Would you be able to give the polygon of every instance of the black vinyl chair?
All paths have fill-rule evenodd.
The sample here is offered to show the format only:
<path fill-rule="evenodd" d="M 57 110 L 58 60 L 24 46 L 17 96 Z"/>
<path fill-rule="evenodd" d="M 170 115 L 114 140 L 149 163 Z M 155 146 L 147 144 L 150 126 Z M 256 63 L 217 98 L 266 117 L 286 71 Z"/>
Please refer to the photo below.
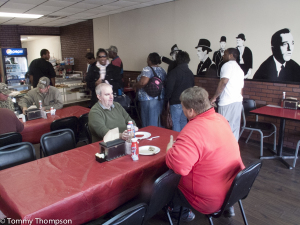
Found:
<path fill-rule="evenodd" d="M 58 130 L 43 134 L 40 140 L 41 148 L 43 152 L 44 156 L 48 156 L 53 155 L 58 153 L 76 148 L 76 143 L 75 136 L 72 130 L 70 129 L 60 129 L 62 130 Z"/>
<path fill-rule="evenodd" d="M 78 118 L 78 133 L 79 135 L 78 142 L 84 142 L 87 144 L 91 143 L 89 141 L 89 136 L 88 138 L 85 128 L 86 130 L 85 124 L 88 123 L 88 114 L 90 113 L 86 113 L 82 115 Z"/>
<path fill-rule="evenodd" d="M 181 175 L 175 174 L 173 170 L 169 170 L 163 174 L 158 178 L 155 181 L 152 187 L 152 192 L 149 194 L 141 194 L 142 198 L 136 199 L 125 204 L 112 213 L 113 216 L 123 211 L 128 208 L 141 202 L 145 202 L 148 206 L 143 223 L 144 224 L 162 209 L 165 209 L 166 213 L 171 224 L 171 218 L 169 212 L 166 208 L 167 204 L 171 201 L 174 195 L 181 177 Z"/>
<path fill-rule="evenodd" d="M 213 222 L 212 217 L 217 218 L 221 216 L 225 210 L 232 206 L 238 201 L 239 205 L 245 225 L 249 225 L 248 224 L 241 200 L 245 199 L 248 195 L 254 182 L 256 178 L 257 177 L 262 165 L 262 161 L 260 160 L 251 164 L 243 170 L 239 172 L 233 181 L 229 190 L 226 196 L 223 204 L 220 210 L 219 211 L 209 215 L 205 215 L 209 218 L 210 225 L 213 225 Z"/>
<path fill-rule="evenodd" d="M 84 127 L 84 129 L 86 136 L 88 140 L 88 143 L 91 144 L 92 142 L 92 136 L 89 129 L 88 123 L 86 123 Z"/>
<path fill-rule="evenodd" d="M 2 134 L 0 136 L 0 147 L 1 147 L 12 144 L 22 142 L 22 135 L 20 133 L 16 132 L 12 132 L 8 133 Z"/>
<path fill-rule="evenodd" d="M 256 114 L 256 121 L 246 121 L 246 116 L 250 115 L 250 111 L 256 109 L 256 104 L 254 100 L 250 99 L 244 99 L 243 101 L 242 120 L 242 124 L 239 139 L 244 131 L 244 130 L 248 130 L 251 132 L 246 140 L 247 144 L 254 130 L 260 133 L 260 157 L 264 156 L 263 155 L 263 139 L 272 135 L 274 135 L 274 142 L 273 151 L 276 152 L 276 127 L 273 123 L 261 122 L 258 121 L 258 117 Z M 264 135 L 264 133 L 266 133 L 269 135 Z"/>
<path fill-rule="evenodd" d="M 147 204 L 143 203 L 141 203 L 137 205 L 130 208 L 119 214 L 103 224 L 104 225 L 141 225 L 143 222 L 145 214 L 147 208 Z"/>
<path fill-rule="evenodd" d="M 20 143 L 11 144 L 0 148 L 0 170 L 6 169 L 11 167 L 25 163 L 36 160 L 35 150 L 32 144 L 28 142 L 22 142 Z"/>
<path fill-rule="evenodd" d="M 76 116 L 72 116 L 70 117 L 66 117 L 61 119 L 55 120 L 51 123 L 50 128 L 51 131 L 59 130 L 68 128 L 72 130 L 75 136 L 76 143 L 77 143 L 79 139 L 78 128 L 79 122 L 77 117 Z"/>

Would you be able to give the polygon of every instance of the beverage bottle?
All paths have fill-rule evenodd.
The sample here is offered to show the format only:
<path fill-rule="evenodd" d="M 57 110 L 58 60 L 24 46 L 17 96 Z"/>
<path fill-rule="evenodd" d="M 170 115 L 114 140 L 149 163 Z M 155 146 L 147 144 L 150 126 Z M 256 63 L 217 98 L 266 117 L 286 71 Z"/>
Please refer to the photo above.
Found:
<path fill-rule="evenodd" d="M 283 96 L 281 102 L 281 107 L 285 106 L 284 105 L 284 100 L 286 97 L 286 92 L 283 92 Z"/>
<path fill-rule="evenodd" d="M 127 132 L 128 136 L 125 143 L 125 154 L 130 155 L 131 153 L 131 138 L 132 140 L 131 131 L 131 126 L 129 125 L 127 125 Z"/>
<path fill-rule="evenodd" d="M 135 129 L 132 121 L 128 121 L 128 125 L 132 126 L 131 127 L 132 137 L 135 138 Z"/>
<path fill-rule="evenodd" d="M 132 138 L 131 141 L 132 141 L 131 148 L 131 157 L 133 161 L 135 161 L 139 160 L 139 147 L 137 142 L 137 138 Z"/>
<path fill-rule="evenodd" d="M 42 102 L 43 101 L 39 100 L 39 108 L 42 109 Z"/>

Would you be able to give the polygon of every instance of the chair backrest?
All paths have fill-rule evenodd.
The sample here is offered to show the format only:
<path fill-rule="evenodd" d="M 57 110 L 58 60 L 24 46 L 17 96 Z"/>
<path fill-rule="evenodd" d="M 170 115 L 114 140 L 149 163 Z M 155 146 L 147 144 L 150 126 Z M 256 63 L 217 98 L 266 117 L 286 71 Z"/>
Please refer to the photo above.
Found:
<path fill-rule="evenodd" d="M 72 116 L 70 117 L 66 117 L 61 119 L 55 120 L 51 123 L 50 128 L 51 131 L 54 131 L 68 128 L 72 130 L 75 136 L 76 142 L 78 141 L 78 126 L 79 122 L 77 117 L 76 116 Z"/>
<path fill-rule="evenodd" d="M 0 147 L 1 147 L 12 144 L 22 142 L 22 135 L 20 133 L 16 132 L 12 132 L 8 133 L 2 134 L 0 136 Z"/>
<path fill-rule="evenodd" d="M 79 127 L 78 128 L 79 132 L 84 131 L 85 127 L 85 124 L 88 123 L 88 114 L 90 113 L 84 113 L 86 114 L 82 114 L 78 119 L 79 123 Z"/>
<path fill-rule="evenodd" d="M 76 142 L 74 134 L 72 130 L 70 129 L 60 129 L 62 130 L 53 131 L 42 135 L 40 142 L 43 152 L 44 156 L 49 156 L 55 154 L 72 149 L 76 148 Z"/>
<path fill-rule="evenodd" d="M 181 177 L 181 175 L 175 174 L 173 170 L 169 170 L 166 172 L 158 178 L 156 180 L 154 183 L 152 191 L 149 202 L 148 203 L 148 209 L 145 216 L 145 221 L 151 218 L 158 212 L 167 204 L 171 201 L 174 195 L 175 191 L 176 190 Z"/>
<path fill-rule="evenodd" d="M 84 127 L 85 132 L 88 139 L 89 144 L 93 143 L 92 142 L 92 136 L 89 129 L 88 123 L 86 123 Z"/>
<path fill-rule="evenodd" d="M 223 211 L 229 207 L 230 207 L 240 200 L 245 199 L 248 195 L 255 180 L 260 170 L 262 165 L 262 161 L 260 160 L 251 164 L 247 167 L 238 173 L 234 180 L 233 181 L 231 186 L 227 194 L 223 204 L 221 208 L 221 211 L 217 214 L 222 215 Z"/>
<path fill-rule="evenodd" d="M 6 169 L 14 166 L 29 162 L 35 160 L 36 160 L 35 150 L 32 144 L 28 142 L 23 142 L 19 143 L 11 144 L 0 148 L 0 170 Z"/>
<path fill-rule="evenodd" d="M 117 215 L 103 224 L 104 225 L 139 225 L 143 223 L 143 221 L 147 207 L 147 204 L 143 203 L 142 203 L 128 209 L 121 213 Z"/>
<path fill-rule="evenodd" d="M 255 100 L 251 99 L 244 99 L 243 102 L 243 106 L 245 115 L 247 116 L 251 110 L 257 109 L 256 108 L 256 104 Z"/>

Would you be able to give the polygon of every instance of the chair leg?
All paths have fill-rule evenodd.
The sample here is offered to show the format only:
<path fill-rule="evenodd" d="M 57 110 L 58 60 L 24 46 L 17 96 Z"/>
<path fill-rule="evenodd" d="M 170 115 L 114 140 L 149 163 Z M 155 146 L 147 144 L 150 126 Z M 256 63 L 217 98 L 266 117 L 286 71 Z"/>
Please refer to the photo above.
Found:
<path fill-rule="evenodd" d="M 276 154 L 277 152 L 276 143 L 276 139 L 277 129 L 275 125 L 273 124 L 272 124 L 274 128 L 274 135 L 273 133 L 274 137 L 274 143 L 273 150 Z"/>
<path fill-rule="evenodd" d="M 212 216 L 207 215 L 207 217 L 209 221 L 210 225 L 215 225 L 213 223 Z"/>
<path fill-rule="evenodd" d="M 250 138 L 253 132 L 253 129 L 248 136 L 248 138 L 247 138 L 245 143 L 248 143 L 248 141 Z"/>
<path fill-rule="evenodd" d="M 299 149 L 300 141 L 298 141 L 295 152 L 295 156 L 293 164 L 294 169 L 295 168 L 297 157 L 298 159 L 298 153 Z"/>
<path fill-rule="evenodd" d="M 181 216 L 183 207 L 181 206 L 180 208 L 179 215 L 178 219 L 177 224 L 178 225 L 180 224 Z"/>
<path fill-rule="evenodd" d="M 165 210 L 168 217 L 169 224 L 172 225 L 173 225 L 173 223 L 169 212 L 167 207 L 165 207 Z"/>
<path fill-rule="evenodd" d="M 260 134 L 261 139 L 260 137 L 261 140 L 260 141 L 260 157 L 264 156 L 263 155 L 263 134 L 260 130 L 258 131 Z"/>
<path fill-rule="evenodd" d="M 40 158 L 42 158 L 43 157 L 42 152 L 42 148 L 40 144 Z"/>
<path fill-rule="evenodd" d="M 241 199 L 237 202 L 239 202 L 239 204 L 242 215 L 245 225 L 249 225 L 248 224 L 245 213 L 243 207 Z"/>
<path fill-rule="evenodd" d="M 244 128 L 242 128 L 240 132 L 239 138 L 240 140 L 240 136 L 241 137 L 244 130 Z"/>

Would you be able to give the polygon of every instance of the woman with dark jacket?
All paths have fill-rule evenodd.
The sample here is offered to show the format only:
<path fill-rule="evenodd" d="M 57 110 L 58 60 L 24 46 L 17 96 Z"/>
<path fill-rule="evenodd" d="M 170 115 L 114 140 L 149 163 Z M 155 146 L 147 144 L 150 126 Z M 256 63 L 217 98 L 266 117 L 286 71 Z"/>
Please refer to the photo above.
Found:
<path fill-rule="evenodd" d="M 176 60 L 177 66 L 167 74 L 166 88 L 165 101 L 169 101 L 170 107 L 171 116 L 173 124 L 173 130 L 180 132 L 187 123 L 187 119 L 184 114 L 182 108 L 181 103 L 179 98 L 182 92 L 187 89 L 194 86 L 194 75 L 190 69 L 189 70 L 188 64 L 190 61 L 189 54 L 184 51 L 180 51 L 177 55 Z"/>
<path fill-rule="evenodd" d="M 92 93 L 91 102 L 91 106 L 93 106 L 98 101 L 95 89 L 96 86 L 101 83 L 107 83 L 112 84 L 113 88 L 114 96 L 118 91 L 118 89 L 122 89 L 123 88 L 123 84 L 122 79 L 120 72 L 120 67 L 115 66 L 109 63 L 108 59 L 108 55 L 105 49 L 101 48 L 97 51 L 97 61 L 90 65 L 88 71 L 86 78 L 87 86 L 90 89 Z"/>

